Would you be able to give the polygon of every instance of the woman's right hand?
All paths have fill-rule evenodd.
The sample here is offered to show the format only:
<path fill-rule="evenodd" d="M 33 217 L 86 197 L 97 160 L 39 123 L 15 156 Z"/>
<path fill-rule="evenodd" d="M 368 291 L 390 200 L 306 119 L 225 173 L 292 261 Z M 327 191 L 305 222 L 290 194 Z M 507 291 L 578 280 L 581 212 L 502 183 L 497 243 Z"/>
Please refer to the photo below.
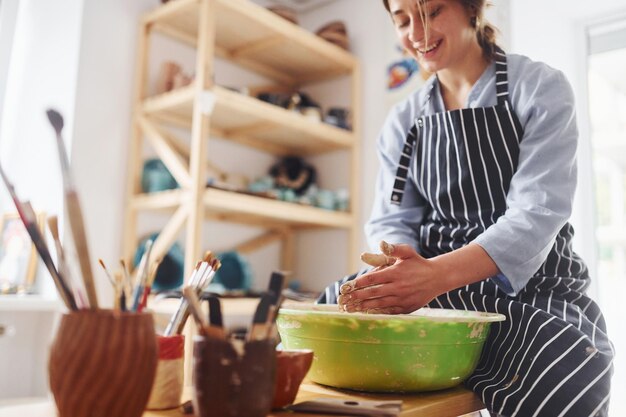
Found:
<path fill-rule="evenodd" d="M 342 309 L 349 312 L 361 312 L 394 314 L 409 313 L 418 309 L 439 295 L 447 290 L 446 286 L 441 273 L 437 268 L 437 264 L 420 256 L 410 245 L 392 245 L 381 241 L 381 248 L 384 258 L 378 257 L 378 262 L 387 261 L 371 271 L 343 285 L 338 301 Z"/>

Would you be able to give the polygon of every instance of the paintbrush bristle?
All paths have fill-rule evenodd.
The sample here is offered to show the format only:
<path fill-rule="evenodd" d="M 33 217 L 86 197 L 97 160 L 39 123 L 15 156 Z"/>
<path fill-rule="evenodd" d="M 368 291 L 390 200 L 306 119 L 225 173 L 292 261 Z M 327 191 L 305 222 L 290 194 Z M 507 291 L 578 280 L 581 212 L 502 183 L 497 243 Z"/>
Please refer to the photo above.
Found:
<path fill-rule="evenodd" d="M 46 113 L 50 122 L 55 130 L 57 134 L 60 134 L 64 126 L 64 122 L 63 118 L 60 113 L 53 109 L 47 109 Z"/>

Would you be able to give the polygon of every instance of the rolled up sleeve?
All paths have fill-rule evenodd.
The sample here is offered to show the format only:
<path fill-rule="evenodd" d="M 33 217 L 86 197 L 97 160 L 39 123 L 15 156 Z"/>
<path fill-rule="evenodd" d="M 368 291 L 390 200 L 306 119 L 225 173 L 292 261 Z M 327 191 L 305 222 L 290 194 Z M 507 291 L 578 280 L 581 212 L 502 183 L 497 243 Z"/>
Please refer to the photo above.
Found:
<path fill-rule="evenodd" d="M 520 142 L 520 151 L 517 170 L 512 179 L 507 197 L 507 210 L 499 219 L 475 240 L 492 258 L 502 273 L 493 279 L 509 294 L 516 294 L 525 287 L 528 281 L 542 265 L 554 244 L 557 234 L 570 217 L 576 184 L 576 155 L 578 135 L 576 123 L 574 96 L 571 87 L 562 73 L 552 69 L 550 74 L 522 92 L 524 97 L 519 113 L 524 132 Z"/>

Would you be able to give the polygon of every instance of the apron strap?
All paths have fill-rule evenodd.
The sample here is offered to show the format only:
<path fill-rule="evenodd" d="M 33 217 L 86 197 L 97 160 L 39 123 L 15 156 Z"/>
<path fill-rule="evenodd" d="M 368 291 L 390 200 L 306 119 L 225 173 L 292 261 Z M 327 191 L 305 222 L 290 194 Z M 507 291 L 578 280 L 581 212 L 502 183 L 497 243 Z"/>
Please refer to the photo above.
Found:
<path fill-rule="evenodd" d="M 411 157 L 414 150 L 420 128 L 422 127 L 424 122 L 423 118 L 419 118 L 415 122 L 405 139 L 402 152 L 396 173 L 393 189 L 392 191 L 390 203 L 394 205 L 400 205 L 402 201 L 407 180 Z M 507 59 L 504 51 L 500 47 L 496 46 L 495 60 L 496 70 L 496 89 L 498 105 L 509 105 L 509 96 L 507 70 Z"/>
<path fill-rule="evenodd" d="M 506 55 L 500 47 L 496 46 L 495 58 L 496 82 L 496 88 L 498 104 L 501 105 L 506 105 L 509 101 L 508 81 L 507 70 L 507 60 Z"/>
<path fill-rule="evenodd" d="M 391 197 L 391 204 L 400 205 L 402 201 L 407 180 L 410 163 L 417 139 L 418 134 L 418 130 L 423 124 L 422 118 L 418 118 L 413 125 L 405 139 L 396 174 Z"/>

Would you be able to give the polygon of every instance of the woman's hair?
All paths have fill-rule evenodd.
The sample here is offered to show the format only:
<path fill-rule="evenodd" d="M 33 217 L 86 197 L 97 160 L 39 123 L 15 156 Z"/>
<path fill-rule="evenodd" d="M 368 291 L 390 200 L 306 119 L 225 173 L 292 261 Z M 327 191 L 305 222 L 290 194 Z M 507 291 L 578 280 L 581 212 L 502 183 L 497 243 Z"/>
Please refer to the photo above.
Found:
<path fill-rule="evenodd" d="M 473 16 L 470 21 L 471 24 L 476 30 L 477 39 L 485 57 L 490 60 L 494 59 L 496 51 L 496 35 L 497 29 L 484 18 L 484 9 L 491 4 L 486 0 L 454 0 L 460 2 L 470 13 Z M 420 13 L 425 26 L 428 26 L 428 18 L 424 13 Z M 383 0 L 383 3 L 388 12 L 389 10 L 389 0 Z M 421 0 L 416 0 L 419 7 L 421 10 L 422 4 Z"/>

